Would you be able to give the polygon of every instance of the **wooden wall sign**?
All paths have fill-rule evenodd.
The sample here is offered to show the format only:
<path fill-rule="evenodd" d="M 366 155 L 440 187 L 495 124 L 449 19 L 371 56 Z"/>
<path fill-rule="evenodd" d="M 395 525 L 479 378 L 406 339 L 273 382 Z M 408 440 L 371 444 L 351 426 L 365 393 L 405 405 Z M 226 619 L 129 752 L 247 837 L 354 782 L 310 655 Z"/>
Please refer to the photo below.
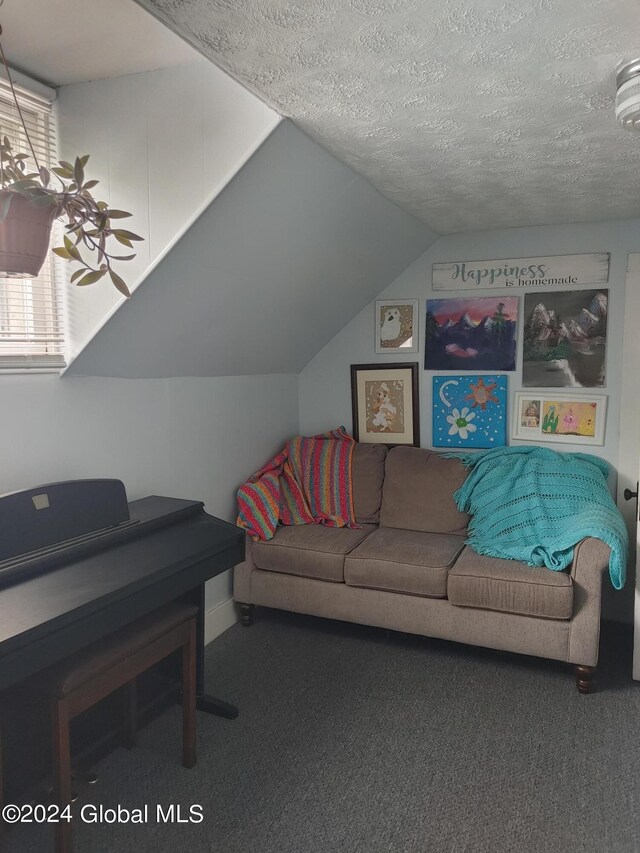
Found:
<path fill-rule="evenodd" d="M 597 253 L 543 257 L 453 262 L 433 264 L 433 291 L 451 291 L 477 289 L 559 287 L 589 285 L 602 285 L 608 282 L 610 253 Z"/>

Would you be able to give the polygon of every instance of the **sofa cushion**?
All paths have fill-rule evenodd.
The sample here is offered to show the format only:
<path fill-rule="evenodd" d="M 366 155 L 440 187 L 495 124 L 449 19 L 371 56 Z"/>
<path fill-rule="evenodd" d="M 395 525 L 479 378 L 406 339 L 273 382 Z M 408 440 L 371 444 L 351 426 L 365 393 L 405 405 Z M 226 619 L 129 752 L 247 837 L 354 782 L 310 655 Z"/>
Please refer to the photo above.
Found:
<path fill-rule="evenodd" d="M 278 572 L 336 582 L 344 582 L 344 557 L 376 528 L 372 525 L 364 525 L 362 529 L 332 528 L 321 525 L 279 526 L 272 540 L 256 542 L 252 547 L 252 558 L 257 568 L 269 571 Z"/>
<path fill-rule="evenodd" d="M 442 455 L 420 448 L 399 446 L 391 449 L 387 455 L 380 516 L 380 524 L 386 527 L 436 533 L 465 533 L 469 516 L 458 511 L 452 495 L 465 481 L 467 473 L 458 459 L 445 459 Z"/>
<path fill-rule="evenodd" d="M 386 445 L 377 444 L 357 443 L 354 449 L 352 467 L 352 482 L 354 509 L 356 521 L 361 524 L 377 524 L 379 520 L 379 514 L 382 497 L 382 489 L 385 473 L 385 461 L 387 453 Z"/>
<path fill-rule="evenodd" d="M 460 536 L 409 531 L 380 527 L 372 533 L 345 558 L 344 581 L 351 586 L 397 592 L 426 597 L 446 597 L 448 569 L 464 546 L 464 539 Z"/>
<path fill-rule="evenodd" d="M 479 555 L 467 545 L 449 573 L 447 591 L 450 604 L 552 619 L 570 619 L 573 611 L 573 588 L 571 578 L 568 573 L 551 571 L 545 567 L 532 567 L 520 562 Z"/>

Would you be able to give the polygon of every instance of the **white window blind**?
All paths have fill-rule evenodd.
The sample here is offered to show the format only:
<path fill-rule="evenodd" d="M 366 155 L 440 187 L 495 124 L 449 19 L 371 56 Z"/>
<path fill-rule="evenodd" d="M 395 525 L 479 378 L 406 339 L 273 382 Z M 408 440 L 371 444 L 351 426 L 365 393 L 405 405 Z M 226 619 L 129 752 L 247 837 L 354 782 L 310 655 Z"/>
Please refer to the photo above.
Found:
<path fill-rule="evenodd" d="M 38 278 L 0 278 L 0 371 L 9 371 L 58 369 L 64 366 L 64 342 L 60 276 L 54 256 L 49 251 Z M 26 126 L 39 163 L 49 168 L 56 163 L 55 118 L 49 100 L 20 87 L 15 87 Z M 9 85 L 4 79 L 0 79 L 0 135 L 9 137 L 13 151 L 28 154 L 27 171 L 35 171 L 36 167 L 14 103 Z M 54 222 L 53 237 L 56 241 L 57 223 Z"/>

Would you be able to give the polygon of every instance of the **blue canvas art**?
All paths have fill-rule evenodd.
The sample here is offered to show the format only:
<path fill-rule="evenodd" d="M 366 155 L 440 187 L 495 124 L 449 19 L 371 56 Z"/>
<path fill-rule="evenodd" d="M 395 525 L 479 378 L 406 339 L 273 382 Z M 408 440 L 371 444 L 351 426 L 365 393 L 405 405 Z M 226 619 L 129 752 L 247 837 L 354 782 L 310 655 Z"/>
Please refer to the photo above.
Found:
<path fill-rule="evenodd" d="M 433 446 L 449 448 L 492 448 L 506 445 L 507 403 L 507 377 L 500 375 L 446 375 L 433 377 Z"/>

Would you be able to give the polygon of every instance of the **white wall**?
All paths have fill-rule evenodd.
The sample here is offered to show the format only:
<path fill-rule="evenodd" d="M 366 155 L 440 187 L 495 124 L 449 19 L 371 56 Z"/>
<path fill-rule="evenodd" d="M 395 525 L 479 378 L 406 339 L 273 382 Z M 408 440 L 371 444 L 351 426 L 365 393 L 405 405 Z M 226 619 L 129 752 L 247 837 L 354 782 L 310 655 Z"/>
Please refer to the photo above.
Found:
<path fill-rule="evenodd" d="M 620 222 L 555 226 L 458 234 L 442 237 L 377 297 L 420 298 L 420 352 L 415 355 L 375 355 L 374 350 L 374 300 L 365 308 L 318 353 L 299 375 L 300 431 L 308 435 L 342 423 L 351 428 L 350 363 L 417 361 L 420 366 L 420 429 L 422 446 L 431 446 L 431 379 L 434 371 L 424 371 L 424 320 L 427 298 L 448 295 L 469 295 L 469 291 L 434 293 L 431 287 L 431 264 L 457 260 L 510 258 L 600 252 L 611 252 L 607 356 L 606 367 L 606 387 L 597 391 L 608 395 L 608 411 L 604 446 L 544 445 L 567 451 L 575 450 L 593 452 L 605 458 L 614 468 L 610 484 L 615 494 L 621 395 L 622 340 L 627 253 L 640 251 L 640 220 L 628 220 Z M 519 326 L 517 370 L 509 375 L 509 396 L 512 403 L 515 390 L 521 389 L 522 303 Z M 629 618 L 630 598 L 626 593 L 607 602 L 607 615 Z M 487 295 L 514 294 L 513 289 L 503 290 L 486 290 Z"/>
<path fill-rule="evenodd" d="M 298 432 L 297 381 L 296 375 L 152 380 L 132 380 L 97 378 L 62 378 L 52 375 L 0 376 L 2 415 L 0 422 L 0 493 L 64 479 L 106 477 L 122 479 L 130 500 L 153 494 L 205 501 L 207 511 L 226 520 L 235 521 L 235 490 L 242 481 L 282 447 L 284 440 Z M 224 630 L 233 618 L 230 571 L 207 585 L 208 609 L 218 607 L 217 624 Z"/>
<path fill-rule="evenodd" d="M 281 117 L 194 50 L 194 63 L 159 70 L 63 86 L 57 92 L 60 156 L 67 159 L 90 153 L 87 175 L 102 181 L 94 192 L 114 206 L 135 214 L 120 224 L 144 237 L 135 260 L 116 267 L 132 289 L 194 218 L 224 186 L 279 121 Z M 122 298 L 107 280 L 90 287 L 69 289 L 68 299 L 72 325 L 71 360 Z"/>

